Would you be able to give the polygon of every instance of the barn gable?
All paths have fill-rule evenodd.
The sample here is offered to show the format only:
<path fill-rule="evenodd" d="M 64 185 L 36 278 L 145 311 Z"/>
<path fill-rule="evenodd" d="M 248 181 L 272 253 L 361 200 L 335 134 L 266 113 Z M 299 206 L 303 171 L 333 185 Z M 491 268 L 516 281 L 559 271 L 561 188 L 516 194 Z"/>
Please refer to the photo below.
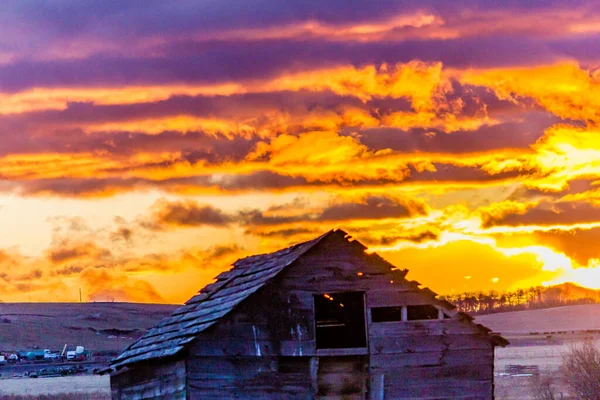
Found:
<path fill-rule="evenodd" d="M 301 259 L 306 259 L 311 250 L 319 248 L 326 242 L 338 242 L 338 251 L 347 251 L 364 254 L 365 247 L 357 241 L 353 241 L 346 233 L 340 230 L 333 230 L 315 239 L 273 253 L 248 257 L 235 262 L 232 269 L 220 274 L 215 282 L 208 285 L 181 307 L 121 353 L 112 363 L 113 369 L 138 362 L 174 356 L 190 345 L 203 332 L 220 321 L 235 308 L 268 283 L 277 284 L 273 281 L 288 267 Z M 391 284 L 395 281 L 430 298 L 430 302 L 437 306 L 450 316 L 469 324 L 495 345 L 505 345 L 506 341 L 498 336 L 490 335 L 490 331 L 485 327 L 473 324 L 469 316 L 456 312 L 454 306 L 436 298 L 436 294 L 426 288 L 420 288 L 418 282 L 405 280 L 407 270 L 399 270 L 375 254 L 369 254 L 369 264 L 376 267 L 371 273 L 380 274 L 384 271 L 386 277 L 392 277 Z M 349 289 L 353 288 L 354 282 L 347 281 L 346 285 Z M 385 304 L 385 299 L 380 299 L 381 304 Z"/>

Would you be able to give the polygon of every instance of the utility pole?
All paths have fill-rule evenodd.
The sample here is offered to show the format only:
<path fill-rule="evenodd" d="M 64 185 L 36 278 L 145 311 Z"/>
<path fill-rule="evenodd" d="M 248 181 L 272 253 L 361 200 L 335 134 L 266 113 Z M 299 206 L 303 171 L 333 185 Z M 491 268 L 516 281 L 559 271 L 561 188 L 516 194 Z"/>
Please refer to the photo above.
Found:
<path fill-rule="evenodd" d="M 82 301 L 82 295 L 81 288 L 79 288 L 79 294 L 80 304 Z"/>

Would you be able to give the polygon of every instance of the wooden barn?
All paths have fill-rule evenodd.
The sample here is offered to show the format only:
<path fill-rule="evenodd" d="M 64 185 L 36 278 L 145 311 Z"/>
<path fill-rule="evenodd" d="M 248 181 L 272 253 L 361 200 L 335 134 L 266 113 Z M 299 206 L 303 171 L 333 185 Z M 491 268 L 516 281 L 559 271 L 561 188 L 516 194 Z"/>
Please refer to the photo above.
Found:
<path fill-rule="evenodd" d="M 368 254 L 365 247 L 340 230 L 333 230 L 315 239 L 273 253 L 248 257 L 235 262 L 233 268 L 223 273 L 180 308 L 116 357 L 111 364 L 112 399 L 316 399 L 494 399 L 494 346 L 508 343 L 437 297 L 434 292 L 406 279 L 407 270 L 398 269 L 375 254 Z"/>

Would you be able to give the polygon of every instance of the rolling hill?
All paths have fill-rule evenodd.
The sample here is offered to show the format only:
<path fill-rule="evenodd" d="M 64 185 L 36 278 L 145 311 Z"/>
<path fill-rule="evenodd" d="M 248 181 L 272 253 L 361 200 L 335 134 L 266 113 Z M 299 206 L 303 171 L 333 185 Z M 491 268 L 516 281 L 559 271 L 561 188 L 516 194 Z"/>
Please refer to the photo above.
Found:
<path fill-rule="evenodd" d="M 71 348 L 77 345 L 82 345 L 93 351 L 118 351 L 125 347 L 151 327 L 157 324 L 159 320 L 170 314 L 179 305 L 122 303 L 0 303 L 0 351 L 11 351 L 36 348 L 59 350 L 66 344 Z"/>

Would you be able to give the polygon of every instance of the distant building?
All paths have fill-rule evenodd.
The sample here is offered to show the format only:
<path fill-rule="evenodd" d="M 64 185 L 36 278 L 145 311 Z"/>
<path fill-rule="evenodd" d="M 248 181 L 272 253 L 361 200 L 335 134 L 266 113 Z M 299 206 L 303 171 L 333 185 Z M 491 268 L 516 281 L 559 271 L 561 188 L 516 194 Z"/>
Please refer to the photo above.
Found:
<path fill-rule="evenodd" d="M 238 260 L 232 269 L 223 273 L 180 308 L 115 358 L 112 363 L 111 386 L 113 399 L 305 399 L 320 398 L 353 399 L 493 399 L 494 346 L 507 344 L 506 340 L 490 332 L 447 302 L 436 299 L 436 294 L 405 278 L 407 271 L 398 269 L 377 255 L 365 253 L 365 247 L 339 229 L 317 238 L 270 254 L 258 255 Z"/>

